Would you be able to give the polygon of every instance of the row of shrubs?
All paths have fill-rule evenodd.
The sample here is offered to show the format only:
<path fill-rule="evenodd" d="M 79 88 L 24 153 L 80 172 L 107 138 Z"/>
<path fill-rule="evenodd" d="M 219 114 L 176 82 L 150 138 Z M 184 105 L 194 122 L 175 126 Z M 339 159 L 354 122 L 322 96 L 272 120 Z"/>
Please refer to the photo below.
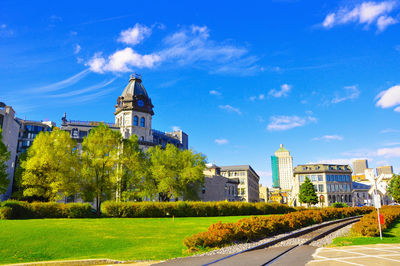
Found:
<path fill-rule="evenodd" d="M 361 208 L 349 207 L 347 208 L 328 208 L 317 210 L 307 210 L 289 213 L 284 215 L 258 216 L 242 219 L 234 223 L 223 223 L 219 222 L 210 226 L 206 232 L 198 233 L 184 239 L 183 243 L 190 251 L 194 251 L 200 248 L 213 247 L 221 247 L 236 242 L 244 242 L 256 240 L 270 236 L 295 230 L 307 226 L 331 220 L 366 214 L 374 210 L 372 207 L 363 207 Z"/>
<path fill-rule="evenodd" d="M 377 211 L 374 211 L 369 214 L 364 216 L 360 221 L 354 224 L 351 230 L 357 235 L 371 237 L 375 236 L 379 236 L 379 226 L 378 222 Z M 380 209 L 380 213 L 384 218 L 384 224 L 381 225 L 382 231 L 386 229 L 392 225 L 396 220 L 400 219 L 400 206 L 384 206 Z"/>
<path fill-rule="evenodd" d="M 50 218 L 89 218 L 94 217 L 92 210 L 92 206 L 88 203 L 69 203 L 67 204 L 51 202 L 52 203 L 36 202 L 31 203 L 20 201 L 15 201 L 12 200 L 8 201 L 0 202 L 0 219 L 27 219 Z"/>
<path fill-rule="evenodd" d="M 225 202 L 187 202 L 183 201 L 177 202 L 117 202 L 109 201 L 102 204 L 102 212 L 104 216 L 113 217 L 131 218 L 138 217 L 195 217 L 218 216 L 254 215 L 271 214 L 282 214 L 296 211 L 296 209 L 283 204 L 269 203 Z"/>

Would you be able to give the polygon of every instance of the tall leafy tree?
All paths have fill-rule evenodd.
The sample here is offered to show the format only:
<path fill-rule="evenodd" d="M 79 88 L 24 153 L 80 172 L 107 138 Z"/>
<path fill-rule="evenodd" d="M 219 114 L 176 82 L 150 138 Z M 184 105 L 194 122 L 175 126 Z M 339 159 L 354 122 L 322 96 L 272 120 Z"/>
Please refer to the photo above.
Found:
<path fill-rule="evenodd" d="M 188 199 L 196 199 L 198 189 L 204 181 L 204 176 L 203 171 L 205 167 L 205 158 L 202 154 L 195 153 L 191 150 L 180 151 L 175 145 L 168 144 L 164 150 L 160 146 L 152 147 L 147 151 L 149 158 L 149 175 L 147 178 L 146 187 L 151 196 L 157 194 L 159 201 L 169 201 L 173 196 L 176 200 L 179 197 L 184 197 Z"/>
<path fill-rule="evenodd" d="M 26 160 L 21 163 L 23 170 L 21 184 L 24 189 L 23 194 L 26 197 L 34 197 L 48 201 L 61 199 L 75 194 L 78 190 L 78 182 L 80 170 L 79 163 L 78 152 L 76 148 L 76 141 L 72 140 L 68 132 L 59 130 L 55 130 L 51 132 L 42 132 L 37 135 L 32 145 L 28 150 Z"/>
<path fill-rule="evenodd" d="M 390 181 L 388 187 L 388 191 L 390 196 L 392 196 L 394 200 L 398 203 L 400 202 L 400 175 L 393 174 L 393 176 Z"/>
<path fill-rule="evenodd" d="M 97 213 L 100 214 L 100 210 L 101 204 L 105 199 L 109 199 L 113 197 L 113 193 L 116 189 L 116 179 L 118 168 L 119 154 L 119 149 L 122 137 L 119 131 L 114 131 L 105 125 L 103 124 L 92 130 L 82 143 L 82 152 L 81 156 L 82 160 L 82 177 L 81 182 L 82 196 L 85 201 L 94 201 L 95 199 Z"/>
<path fill-rule="evenodd" d="M 0 194 L 4 194 L 6 192 L 10 182 L 8 178 L 6 161 L 7 162 L 8 161 L 10 157 L 10 153 L 7 148 L 7 146 L 3 143 L 2 138 L 2 129 L 0 126 Z"/>
<path fill-rule="evenodd" d="M 318 199 L 314 186 L 308 177 L 306 177 L 304 183 L 300 186 L 299 199 L 300 203 L 306 203 L 310 208 L 310 206 L 318 203 Z"/>

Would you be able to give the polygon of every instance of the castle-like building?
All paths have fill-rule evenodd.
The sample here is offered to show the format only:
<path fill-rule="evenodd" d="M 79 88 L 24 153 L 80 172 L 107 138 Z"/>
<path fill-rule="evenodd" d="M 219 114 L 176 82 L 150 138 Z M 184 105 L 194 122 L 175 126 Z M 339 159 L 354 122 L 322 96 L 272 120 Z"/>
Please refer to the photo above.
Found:
<path fill-rule="evenodd" d="M 109 123 L 94 121 L 88 121 L 68 120 L 65 113 L 62 119 L 61 129 L 70 132 L 72 138 L 77 140 L 79 144 L 82 143 L 84 137 L 88 135 L 91 129 L 97 126 L 101 123 L 105 124 L 114 130 L 119 130 L 124 138 L 128 138 L 134 134 L 138 136 L 139 145 L 143 149 L 153 146 L 160 145 L 164 147 L 168 144 L 172 144 L 181 149 L 188 149 L 188 135 L 180 130 L 172 132 L 164 132 L 152 129 L 152 117 L 154 114 L 152 101 L 142 83 L 141 75 L 132 74 L 127 85 L 123 91 L 121 96 L 117 97 L 117 103 L 115 106 L 115 123 Z"/>

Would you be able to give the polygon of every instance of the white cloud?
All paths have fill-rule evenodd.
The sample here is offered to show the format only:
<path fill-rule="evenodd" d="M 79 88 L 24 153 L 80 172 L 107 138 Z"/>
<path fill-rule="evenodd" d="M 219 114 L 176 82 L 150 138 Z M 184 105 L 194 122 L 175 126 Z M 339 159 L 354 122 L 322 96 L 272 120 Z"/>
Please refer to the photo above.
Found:
<path fill-rule="evenodd" d="M 131 67 L 142 68 L 151 68 L 162 63 L 169 63 L 176 67 L 192 65 L 198 68 L 206 68 L 212 73 L 222 73 L 248 75 L 259 71 L 259 67 L 255 64 L 258 58 L 247 55 L 247 49 L 223 42 L 220 43 L 210 40 L 209 29 L 205 26 L 201 27 L 193 25 L 193 26 L 183 28 L 176 32 L 168 36 L 162 41 L 160 49 L 143 55 L 129 47 L 117 51 L 106 58 L 97 53 L 86 63 L 93 72 L 103 73 L 108 71 L 115 72 L 128 72 L 132 71 Z M 136 24 L 135 27 L 122 32 L 118 41 L 131 45 L 139 42 L 149 35 L 149 31 L 144 30 L 144 28 L 151 29 L 144 26 Z"/>
<path fill-rule="evenodd" d="M 78 54 L 81 50 L 81 46 L 78 44 L 77 43 L 74 50 L 74 54 Z"/>
<path fill-rule="evenodd" d="M 360 94 L 360 92 L 355 84 L 352 86 L 348 86 L 344 87 L 344 93 L 343 91 L 341 96 L 337 92 L 335 97 L 331 102 L 335 104 L 338 103 L 349 100 L 353 100 L 358 98 Z"/>
<path fill-rule="evenodd" d="M 240 115 L 242 114 L 242 113 L 239 108 L 236 108 L 230 105 L 219 105 L 219 108 L 225 110 L 229 112 L 234 112 Z"/>
<path fill-rule="evenodd" d="M 128 30 L 121 31 L 120 36 L 117 41 L 130 45 L 134 45 L 138 44 L 146 38 L 150 36 L 152 32 L 151 28 L 145 26 L 138 23 L 136 23 L 134 27 L 130 28 L 126 29 Z"/>
<path fill-rule="evenodd" d="M 312 140 L 316 140 L 316 141 L 320 140 L 329 141 L 335 140 L 342 141 L 343 139 L 343 137 L 338 135 L 323 135 L 325 136 L 313 138 Z"/>
<path fill-rule="evenodd" d="M 161 61 L 161 57 L 155 54 L 141 55 L 136 53 L 132 48 L 128 47 L 117 51 L 113 54 L 109 56 L 107 60 L 103 58 L 100 54 L 96 54 L 87 64 L 93 72 L 102 73 L 106 71 L 115 72 L 132 72 L 132 67 L 143 68 L 150 68 L 154 67 L 157 63 Z"/>
<path fill-rule="evenodd" d="M 218 96 L 222 95 L 219 91 L 215 90 L 211 90 L 210 89 L 209 94 Z"/>
<path fill-rule="evenodd" d="M 315 118 L 310 116 L 306 117 L 300 117 L 295 115 L 293 116 L 274 116 L 270 117 L 270 122 L 266 128 L 270 131 L 281 131 L 303 126 L 309 123 L 315 122 L 318 120 Z"/>
<path fill-rule="evenodd" d="M 386 129 L 382 130 L 379 132 L 383 134 L 386 133 L 400 133 L 400 130 L 388 128 Z"/>
<path fill-rule="evenodd" d="M 181 128 L 178 126 L 172 126 L 172 130 L 175 131 L 181 131 Z"/>
<path fill-rule="evenodd" d="M 249 98 L 251 101 L 255 101 L 256 99 L 260 100 L 264 100 L 265 99 L 265 95 L 264 94 L 260 94 L 257 96 L 252 96 Z"/>
<path fill-rule="evenodd" d="M 219 145 L 222 145 L 227 144 L 230 142 L 226 139 L 215 139 L 215 141 L 214 142 Z"/>
<path fill-rule="evenodd" d="M 273 89 L 269 91 L 269 95 L 276 98 L 285 97 L 287 96 L 290 91 L 292 87 L 293 86 L 286 84 L 284 84 L 279 87 L 282 89 L 278 90 Z"/>
<path fill-rule="evenodd" d="M 388 1 L 378 2 L 368 1 L 359 4 L 351 8 L 346 7 L 342 7 L 336 12 L 329 13 L 322 22 L 322 26 L 326 28 L 331 28 L 337 25 L 352 23 L 362 24 L 366 26 L 366 29 L 370 25 L 375 23 L 379 31 L 383 31 L 389 25 L 397 23 L 397 21 L 388 15 L 391 11 L 392 12 L 396 5 L 396 1 Z"/>
<path fill-rule="evenodd" d="M 400 85 L 395 85 L 388 89 L 379 93 L 376 99 L 379 99 L 376 104 L 376 106 L 383 108 L 389 108 L 397 106 L 395 109 L 396 112 L 400 112 Z"/>
<path fill-rule="evenodd" d="M 400 147 L 396 147 L 392 148 L 382 148 L 377 150 L 377 155 L 380 156 L 387 158 L 400 157 Z"/>
<path fill-rule="evenodd" d="M 377 22 L 377 26 L 379 31 L 383 31 L 390 25 L 392 25 L 397 23 L 399 22 L 395 19 L 389 16 L 382 16 L 378 18 Z"/>
<path fill-rule="evenodd" d="M 59 94 L 47 95 L 44 97 L 53 98 L 65 98 L 73 96 L 81 95 L 82 94 L 103 88 L 109 85 L 113 82 L 114 82 L 116 78 L 113 78 L 113 79 L 96 84 L 83 89 L 76 90 L 72 91 L 67 91 L 69 92 Z"/>

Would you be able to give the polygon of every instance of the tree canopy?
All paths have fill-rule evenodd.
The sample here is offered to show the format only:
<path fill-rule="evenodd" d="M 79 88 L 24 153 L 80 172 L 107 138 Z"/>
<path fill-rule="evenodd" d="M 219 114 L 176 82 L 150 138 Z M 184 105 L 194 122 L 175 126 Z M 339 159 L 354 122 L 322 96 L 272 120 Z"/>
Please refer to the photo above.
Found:
<path fill-rule="evenodd" d="M 388 187 L 388 191 L 390 196 L 393 197 L 394 201 L 396 201 L 398 204 L 400 201 L 400 175 L 393 174 L 393 176 L 390 181 Z"/>
<path fill-rule="evenodd" d="M 318 199 L 314 186 L 308 177 L 306 177 L 304 183 L 300 185 L 299 199 L 300 203 L 307 203 L 308 207 L 310 207 L 310 205 L 313 205 L 318 203 Z"/>
<path fill-rule="evenodd" d="M 10 153 L 7 148 L 7 146 L 3 143 L 2 138 L 2 129 L 0 126 L 0 194 L 4 194 L 6 192 L 10 182 L 8 178 L 6 161 L 7 162 L 8 161 L 10 157 Z"/>

